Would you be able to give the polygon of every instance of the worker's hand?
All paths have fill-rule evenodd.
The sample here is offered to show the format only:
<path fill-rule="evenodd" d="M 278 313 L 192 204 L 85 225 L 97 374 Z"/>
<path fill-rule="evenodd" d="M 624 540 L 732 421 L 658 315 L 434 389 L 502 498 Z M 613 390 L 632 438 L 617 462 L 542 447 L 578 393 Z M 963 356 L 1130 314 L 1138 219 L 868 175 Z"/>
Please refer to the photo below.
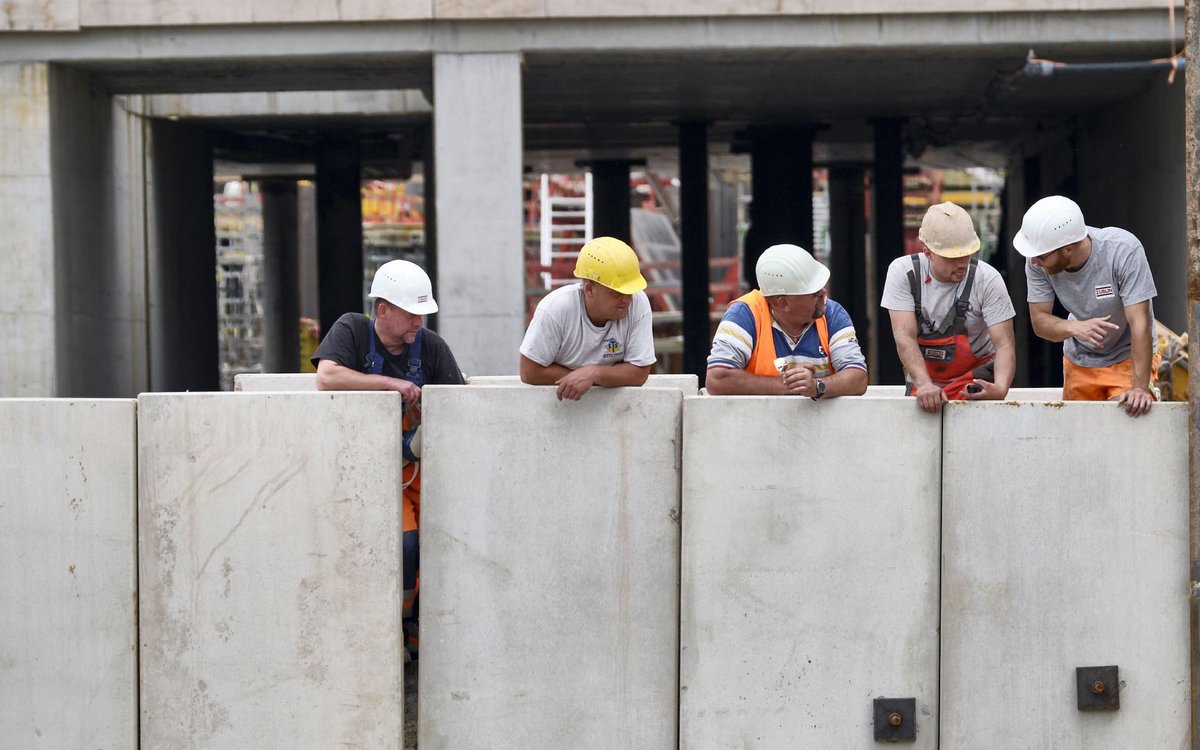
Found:
<path fill-rule="evenodd" d="M 914 394 L 921 409 L 929 413 L 936 414 L 940 412 L 942 404 L 948 400 L 943 390 L 933 383 L 925 383 L 915 388 Z"/>
<path fill-rule="evenodd" d="M 1099 347 L 1107 336 L 1109 332 L 1118 330 L 1119 326 L 1109 321 L 1111 314 L 1100 318 L 1096 318 L 1074 321 L 1072 328 L 1072 337 L 1094 348 Z"/>
<path fill-rule="evenodd" d="M 421 389 L 415 384 L 408 380 L 401 378 L 393 378 L 393 389 L 401 395 L 402 402 L 408 404 L 419 403 L 421 396 Z"/>
<path fill-rule="evenodd" d="M 556 393 L 558 400 L 567 399 L 577 401 L 594 385 L 590 367 L 583 367 L 569 373 L 556 381 L 557 389 Z"/>
<path fill-rule="evenodd" d="M 989 381 L 978 379 L 973 379 L 972 384 L 962 391 L 964 400 L 1003 400 L 1007 395 L 1008 389 Z M 972 392 L 971 386 L 979 386 L 979 391 Z"/>
<path fill-rule="evenodd" d="M 805 364 L 796 364 L 780 374 L 785 388 L 789 394 L 804 396 L 811 398 L 817 395 L 813 365 Z"/>
<path fill-rule="evenodd" d="M 1147 388 L 1140 386 L 1134 386 L 1120 394 L 1117 399 L 1118 403 L 1123 405 L 1127 414 L 1134 417 L 1143 415 L 1148 413 L 1153 402 L 1153 398 Z"/>

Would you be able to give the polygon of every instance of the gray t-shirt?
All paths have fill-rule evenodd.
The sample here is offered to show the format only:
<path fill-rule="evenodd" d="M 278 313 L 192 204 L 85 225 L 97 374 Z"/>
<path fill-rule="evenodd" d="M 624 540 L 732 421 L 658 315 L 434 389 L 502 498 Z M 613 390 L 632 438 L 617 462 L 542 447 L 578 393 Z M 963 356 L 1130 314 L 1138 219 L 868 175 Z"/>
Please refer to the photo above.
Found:
<path fill-rule="evenodd" d="M 1002 278 L 996 269 L 981 260 L 978 265 L 970 296 L 966 322 L 968 338 L 974 355 L 981 358 L 992 354 L 996 351 L 988 331 L 989 326 L 1015 318 L 1015 310 Z M 921 275 L 917 280 L 921 287 L 921 303 L 924 317 L 938 326 L 945 319 L 961 292 L 962 282 L 942 282 L 933 277 L 928 259 L 923 253 L 919 256 Z M 906 255 L 897 258 L 889 265 L 881 303 L 884 309 L 914 312 L 914 302 L 907 275 L 912 269 L 911 256 Z"/>
<path fill-rule="evenodd" d="M 1091 254 L 1082 268 L 1074 272 L 1064 271 L 1052 276 L 1027 261 L 1028 303 L 1052 302 L 1056 297 L 1068 312 L 1070 320 L 1083 320 L 1107 316 L 1118 328 L 1107 335 L 1101 346 L 1093 348 L 1070 337 L 1064 343 L 1064 356 L 1075 365 L 1086 367 L 1103 367 L 1128 359 L 1131 355 L 1131 334 L 1124 307 L 1153 299 L 1157 293 L 1143 246 L 1133 234 L 1117 227 L 1095 228 L 1088 226 L 1087 230 L 1092 242 Z M 1154 314 L 1151 301 L 1149 313 L 1152 322 Z"/>
<path fill-rule="evenodd" d="M 609 321 L 598 327 L 592 324 L 585 311 L 582 284 L 574 283 L 552 291 L 539 302 L 520 348 L 520 353 L 541 366 L 558 364 L 573 370 L 584 366 L 599 364 L 608 365 L 626 362 L 639 366 L 651 365 L 656 362 L 652 329 L 652 317 L 650 303 L 644 291 L 633 294 L 626 318 Z"/>

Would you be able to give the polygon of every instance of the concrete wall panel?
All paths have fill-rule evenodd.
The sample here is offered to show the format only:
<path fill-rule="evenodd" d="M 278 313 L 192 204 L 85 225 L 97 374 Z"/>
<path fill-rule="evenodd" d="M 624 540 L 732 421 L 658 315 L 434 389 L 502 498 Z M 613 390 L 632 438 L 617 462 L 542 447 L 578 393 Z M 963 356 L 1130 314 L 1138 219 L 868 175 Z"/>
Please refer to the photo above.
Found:
<path fill-rule="evenodd" d="M 651 374 L 644 386 L 648 388 L 677 388 L 686 395 L 696 395 L 698 391 L 698 379 L 695 375 L 685 374 L 663 374 L 659 375 Z M 506 386 L 524 386 L 519 376 L 488 376 L 473 376 L 468 379 L 469 385 Z"/>
<path fill-rule="evenodd" d="M 1178 748 L 1187 746 L 1189 722 L 1187 444 L 1187 404 L 1157 404 L 1146 417 L 1128 418 L 1118 406 L 1104 403 L 1012 404 L 955 404 L 946 410 L 943 511 L 942 750 L 991 746 L 1042 748 Z M 1118 665 L 1122 684 L 1119 712 L 1082 712 L 1076 709 L 1075 667 Z"/>
<path fill-rule="evenodd" d="M 516 747 L 529 750 L 674 748 L 677 722 L 680 392 L 674 389 L 606 389 L 579 402 L 559 402 L 547 388 L 429 386 L 424 392 L 420 691 L 419 744 L 423 750 Z"/>
<path fill-rule="evenodd" d="M 697 397 L 684 400 L 682 593 L 681 598 L 680 747 L 695 750 L 718 748 L 847 748 L 873 746 L 872 701 L 878 697 L 916 698 L 918 748 L 937 747 L 938 561 L 941 420 L 898 398 L 841 398 L 826 402 L 770 397 Z"/>
<path fill-rule="evenodd" d="M 139 399 L 139 527 L 141 599 L 141 748 L 402 748 L 402 647 L 400 631 L 400 400 L 397 394 L 223 394 L 143 394 Z"/>
<path fill-rule="evenodd" d="M 77 401 L 73 400 L 0 400 L 0 714 L 0 745 L 9 748 L 135 748 L 137 743 L 136 582 L 135 523 L 136 490 L 135 401 Z"/>

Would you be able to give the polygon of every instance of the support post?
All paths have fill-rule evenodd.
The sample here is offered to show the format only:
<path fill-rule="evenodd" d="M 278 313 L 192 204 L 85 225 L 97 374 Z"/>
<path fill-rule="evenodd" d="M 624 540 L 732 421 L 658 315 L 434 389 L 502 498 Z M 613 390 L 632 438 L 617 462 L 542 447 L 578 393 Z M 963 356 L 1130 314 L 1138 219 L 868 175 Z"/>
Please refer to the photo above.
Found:
<path fill-rule="evenodd" d="M 709 287 L 708 177 L 707 122 L 686 122 L 679 125 L 680 202 L 681 208 L 681 266 L 683 311 L 683 372 L 697 375 L 703 387 L 711 339 L 709 313 Z"/>

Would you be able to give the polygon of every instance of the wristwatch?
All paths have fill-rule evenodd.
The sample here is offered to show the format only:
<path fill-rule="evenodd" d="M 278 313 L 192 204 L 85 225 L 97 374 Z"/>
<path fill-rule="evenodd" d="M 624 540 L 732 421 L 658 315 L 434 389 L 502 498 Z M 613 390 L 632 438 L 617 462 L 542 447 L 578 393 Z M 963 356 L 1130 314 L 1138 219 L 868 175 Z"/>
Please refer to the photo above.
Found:
<path fill-rule="evenodd" d="M 811 398 L 814 400 L 818 400 L 824 396 L 826 392 L 826 385 L 824 381 L 820 379 L 815 379 L 816 395 Z"/>

